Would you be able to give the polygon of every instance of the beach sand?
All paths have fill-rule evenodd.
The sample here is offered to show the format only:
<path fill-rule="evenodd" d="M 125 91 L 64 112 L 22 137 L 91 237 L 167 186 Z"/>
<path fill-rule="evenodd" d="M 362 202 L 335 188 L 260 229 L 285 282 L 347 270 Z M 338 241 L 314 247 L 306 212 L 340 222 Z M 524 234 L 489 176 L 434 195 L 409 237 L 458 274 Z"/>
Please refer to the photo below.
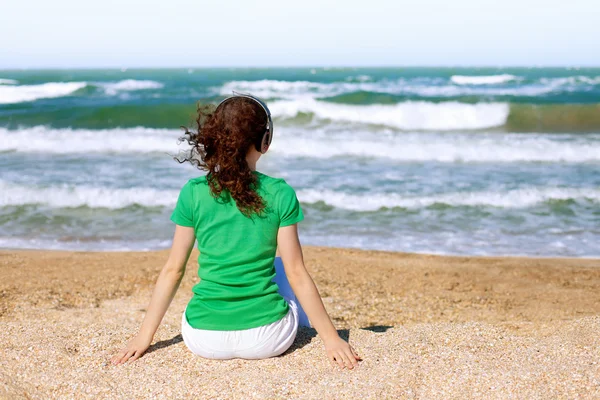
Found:
<path fill-rule="evenodd" d="M 305 261 L 319 288 L 327 308 L 342 336 L 347 338 L 364 359 L 356 371 L 334 369 L 327 361 L 321 341 L 312 329 L 302 329 L 293 347 L 281 357 L 258 361 L 233 360 L 219 361 L 205 360 L 189 352 L 180 336 L 181 315 L 197 280 L 196 254 L 191 257 L 185 277 L 147 355 L 132 363 L 114 367 L 108 359 L 138 331 L 158 272 L 167 258 L 168 252 L 108 253 L 36 251 L 0 251 L 0 398 L 221 398 L 225 399 L 268 398 L 337 399 L 342 398 L 600 398 L 600 259 L 558 259 L 450 257 L 342 249 L 306 247 Z"/>

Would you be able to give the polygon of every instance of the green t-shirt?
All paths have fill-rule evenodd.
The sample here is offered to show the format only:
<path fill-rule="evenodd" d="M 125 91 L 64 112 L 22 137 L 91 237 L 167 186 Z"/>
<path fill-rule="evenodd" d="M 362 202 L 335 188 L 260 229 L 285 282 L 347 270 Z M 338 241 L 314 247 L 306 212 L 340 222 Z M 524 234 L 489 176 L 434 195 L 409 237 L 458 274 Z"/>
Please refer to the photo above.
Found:
<path fill-rule="evenodd" d="M 257 193 L 265 200 L 266 207 L 263 215 L 244 216 L 237 207 L 233 199 L 228 200 L 216 199 L 211 193 L 205 176 L 190 180 L 182 188 L 171 219 L 178 225 L 194 228 L 200 253 L 198 261 L 200 282 L 193 287 L 193 295 L 186 309 L 186 318 L 193 328 L 209 330 L 242 330 L 270 324 L 284 317 L 288 311 L 288 303 L 279 295 L 277 285 L 271 281 L 275 274 L 274 261 L 277 245 L 277 235 L 279 227 L 293 225 L 303 219 L 303 214 L 294 190 L 282 179 L 273 178 L 255 171 L 258 181 Z"/>

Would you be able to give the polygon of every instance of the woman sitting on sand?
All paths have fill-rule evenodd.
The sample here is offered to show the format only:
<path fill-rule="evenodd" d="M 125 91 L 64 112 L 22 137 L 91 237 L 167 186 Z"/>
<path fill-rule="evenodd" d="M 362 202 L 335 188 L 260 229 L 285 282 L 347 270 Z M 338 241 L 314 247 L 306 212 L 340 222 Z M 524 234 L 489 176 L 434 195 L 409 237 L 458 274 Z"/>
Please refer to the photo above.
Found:
<path fill-rule="evenodd" d="M 354 368 L 359 357 L 349 344 L 340 338 L 325 309 L 316 287 L 305 267 L 296 225 L 304 218 L 294 190 L 284 180 L 271 177 L 256 171 L 256 162 L 269 148 L 273 131 L 270 113 L 265 103 L 249 95 L 236 95 L 221 102 L 213 112 L 200 108 L 198 114 L 198 133 L 186 131 L 185 139 L 193 148 L 182 162 L 187 161 L 208 172 L 206 176 L 190 180 L 182 188 L 171 219 L 176 226 L 170 255 L 158 278 L 148 309 L 138 334 L 111 360 L 115 365 L 138 359 L 148 348 L 180 284 L 193 244 L 198 240 L 200 282 L 193 287 L 193 295 L 182 316 L 182 336 L 187 347 L 198 356 L 215 359 L 261 359 L 280 355 L 290 347 L 295 338 L 299 322 L 298 306 L 293 295 L 284 296 L 287 290 L 274 282 L 274 259 L 278 247 L 288 280 L 278 275 L 277 282 L 288 282 L 324 343 L 328 358 L 341 367 Z"/>

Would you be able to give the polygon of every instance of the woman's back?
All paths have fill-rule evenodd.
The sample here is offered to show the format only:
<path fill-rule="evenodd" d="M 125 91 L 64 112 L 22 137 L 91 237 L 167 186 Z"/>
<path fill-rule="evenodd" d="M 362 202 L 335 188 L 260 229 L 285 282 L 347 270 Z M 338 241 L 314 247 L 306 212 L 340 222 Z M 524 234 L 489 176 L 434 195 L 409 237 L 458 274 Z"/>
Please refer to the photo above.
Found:
<path fill-rule="evenodd" d="M 177 205 L 171 218 L 177 225 L 193 227 L 198 241 L 200 282 L 192 288 L 194 294 L 187 307 L 186 318 L 193 328 L 209 330 L 241 330 L 262 326 L 281 319 L 288 311 L 288 303 L 279 295 L 277 285 L 271 281 L 275 274 L 274 261 L 277 245 L 277 233 L 279 228 L 297 223 L 304 218 L 294 191 L 283 179 L 276 179 L 255 171 L 257 181 L 257 192 L 265 201 L 265 210 L 259 215 L 246 216 L 238 208 L 234 200 L 225 193 L 217 199 L 212 195 L 206 177 L 192 179 L 182 188 Z"/>
<path fill-rule="evenodd" d="M 182 279 L 190 253 L 197 239 L 199 251 L 199 283 L 193 287 L 193 295 L 182 316 L 182 337 L 187 347 L 196 354 L 211 359 L 247 358 L 258 359 L 280 355 L 289 348 L 295 339 L 299 323 L 297 298 L 324 342 L 329 359 L 341 366 L 356 366 L 358 357 L 346 341 L 340 338 L 327 313 L 314 283 L 304 265 L 296 224 L 304 218 L 295 192 L 285 181 L 256 172 L 256 162 L 268 151 L 273 135 L 273 123 L 267 105 L 253 96 L 237 94 L 224 100 L 212 111 L 198 107 L 197 132 L 187 130 L 183 138 L 191 147 L 181 162 L 187 161 L 207 172 L 207 176 L 190 180 L 182 189 L 171 219 L 176 225 L 171 252 L 158 280 L 139 334 L 112 360 L 116 364 L 139 358 L 147 349 Z M 284 299 L 273 281 L 275 274 L 274 260 L 278 246 L 283 263 L 281 284 L 288 284 L 296 296 Z"/>

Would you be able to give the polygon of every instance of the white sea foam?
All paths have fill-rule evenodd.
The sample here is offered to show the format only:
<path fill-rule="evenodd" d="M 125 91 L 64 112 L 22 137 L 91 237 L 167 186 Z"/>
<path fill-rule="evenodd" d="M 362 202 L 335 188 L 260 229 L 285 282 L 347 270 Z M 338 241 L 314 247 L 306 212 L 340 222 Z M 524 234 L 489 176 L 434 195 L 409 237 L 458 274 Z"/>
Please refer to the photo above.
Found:
<path fill-rule="evenodd" d="M 3 237 L 0 236 L 0 248 L 7 249 L 37 249 L 58 250 L 81 251 L 147 251 L 167 248 L 172 244 L 171 240 L 163 240 L 159 239 L 142 241 L 143 240 L 133 241 L 127 241 L 115 239 L 111 240 L 100 238 L 93 240 L 86 238 L 73 238 L 72 240 L 56 239 L 33 238 Z"/>
<path fill-rule="evenodd" d="M 294 118 L 301 113 L 311 113 L 316 119 L 340 122 L 379 125 L 391 127 L 403 130 L 435 130 L 480 129 L 495 127 L 504 125 L 509 114 L 509 105 L 504 103 L 488 103 L 468 104 L 456 102 L 433 103 L 427 102 L 405 102 L 392 105 L 351 105 L 323 102 L 307 98 L 302 100 L 284 101 L 286 100 L 272 102 L 269 106 L 274 116 L 281 118 Z"/>
<path fill-rule="evenodd" d="M 46 98 L 54 98 L 66 96 L 86 86 L 86 82 L 49 82 L 44 84 L 32 85 L 22 85 L 18 86 L 10 85 L 0 85 L 0 104 L 7 104 L 25 102 Z"/>
<path fill-rule="evenodd" d="M 423 208 L 436 204 L 444 204 L 452 206 L 482 206 L 504 208 L 527 208 L 551 200 L 588 200 L 596 203 L 600 202 L 600 189 L 560 188 L 533 187 L 506 191 L 494 191 L 445 193 L 433 196 L 412 197 L 412 196 L 393 193 L 382 194 L 370 193 L 359 195 L 335 191 L 310 189 L 297 191 L 300 202 L 312 204 L 321 202 L 337 208 L 358 211 L 376 211 L 383 208 L 390 208 L 399 207 L 413 209 Z"/>
<path fill-rule="evenodd" d="M 0 127 L 0 151 L 35 152 L 64 154 L 69 153 L 129 153 L 178 152 L 177 141 L 183 131 L 139 127 L 135 128 L 120 128 L 101 130 L 77 129 L 53 129 L 42 126 L 38 126 L 15 131 Z"/>
<path fill-rule="evenodd" d="M 22 186 L 0 181 L 0 206 L 11 206 L 29 204 L 40 204 L 58 208 L 67 208 L 85 206 L 93 208 L 101 208 L 118 209 L 137 204 L 145 206 L 174 206 L 179 191 L 171 190 L 159 190 L 151 188 L 128 188 L 124 189 L 82 186 L 56 186 L 42 187 Z"/>
<path fill-rule="evenodd" d="M 34 85 L 17 85 L 17 81 L 2 79 L 0 82 L 0 104 L 8 104 L 32 101 L 47 98 L 54 98 L 66 96 L 74 92 L 87 86 L 89 82 L 50 82 Z M 101 88 L 109 95 L 114 95 L 123 92 L 152 89 L 159 89 L 163 87 L 163 83 L 149 80 L 135 80 L 129 79 L 116 82 L 102 82 L 93 84 Z"/>
<path fill-rule="evenodd" d="M 278 136 L 273 142 L 273 152 L 285 156 L 319 158 L 328 158 L 346 156 L 376 158 L 382 158 L 402 162 L 453 162 L 476 163 L 496 162 L 505 163 L 513 162 L 578 163 L 600 162 L 600 140 L 593 140 L 592 136 L 582 138 L 575 135 L 521 134 L 446 133 L 442 134 L 426 133 L 405 133 L 401 134 L 369 132 L 351 135 L 343 130 L 336 132 L 313 130 L 315 131 L 292 130 Z"/>
<path fill-rule="evenodd" d="M 154 89 L 159 89 L 165 87 L 162 83 L 150 80 L 138 80 L 129 79 L 116 82 L 107 82 L 97 83 L 97 85 L 103 88 L 108 95 L 114 95 L 120 92 L 127 91 L 132 91 Z"/>
<path fill-rule="evenodd" d="M 451 81 L 456 84 L 461 85 L 480 85 L 499 84 L 508 82 L 519 79 L 519 78 L 513 75 L 507 74 L 500 74 L 502 75 L 478 76 L 469 76 L 455 75 L 451 77 Z"/>

